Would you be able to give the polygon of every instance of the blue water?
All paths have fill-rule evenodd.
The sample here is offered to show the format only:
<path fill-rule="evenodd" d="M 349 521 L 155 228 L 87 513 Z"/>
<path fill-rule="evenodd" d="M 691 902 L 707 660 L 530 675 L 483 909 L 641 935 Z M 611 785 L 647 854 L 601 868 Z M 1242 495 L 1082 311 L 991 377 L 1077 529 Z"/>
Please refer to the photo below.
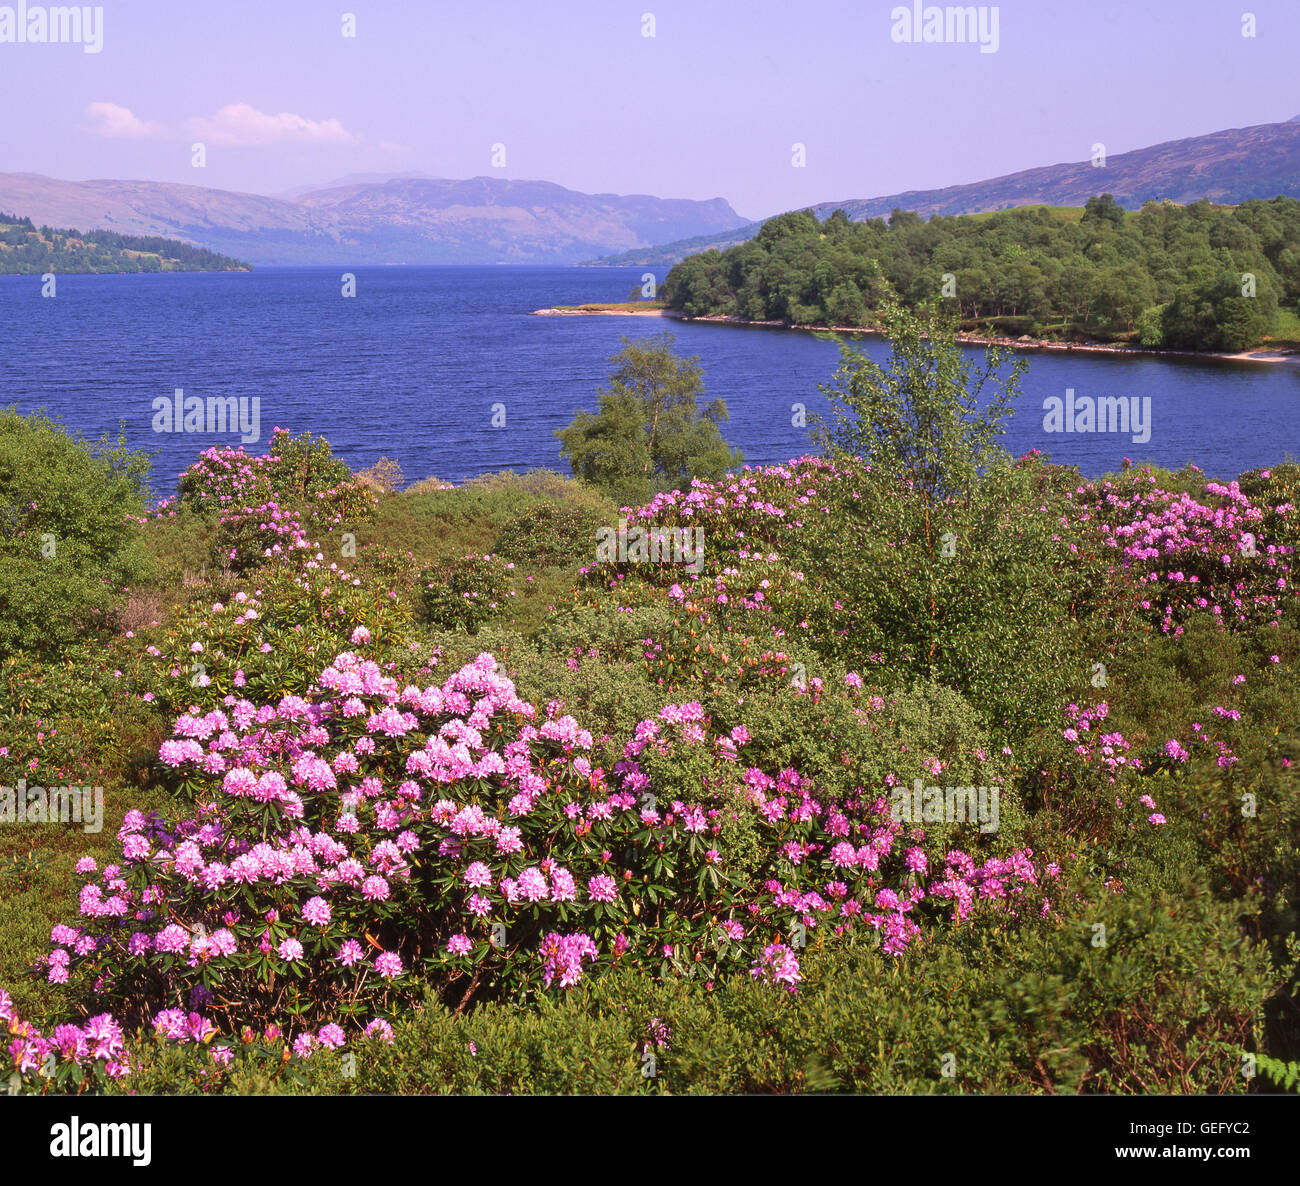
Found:
<path fill-rule="evenodd" d="M 0 402 L 30 412 L 42 407 L 93 439 L 125 420 L 129 445 L 156 451 L 153 486 L 160 495 L 172 493 L 176 475 L 209 445 L 236 444 L 238 436 L 153 432 L 153 401 L 182 387 L 186 395 L 260 398 L 260 452 L 275 425 L 324 435 L 351 465 L 362 468 L 383 455 L 399 460 L 408 481 L 433 475 L 455 481 L 500 468 L 562 467 L 553 430 L 568 423 L 579 406 L 593 409 L 622 334 L 634 339 L 673 329 L 678 352 L 700 355 L 709 397 L 723 397 L 731 415 L 723 434 L 754 463 L 780 462 L 808 450 L 806 431 L 792 426 L 792 404 L 803 403 L 810 414 L 828 407 L 818 388 L 837 368 L 837 346 L 802 333 L 635 318 L 528 316 L 536 307 L 626 298 L 640 282 L 643 268 L 428 267 L 356 269 L 357 297 L 341 297 L 341 268 L 266 268 L 245 274 L 59 276 L 56 298 L 41 298 L 39 277 L 0 277 Z M 1030 354 L 1022 401 L 1004 442 L 1014 454 L 1036 447 L 1093 475 L 1119 467 L 1123 458 L 1178 466 L 1189 460 L 1221 478 L 1300 453 L 1300 366 L 1042 353 Z M 1153 432 L 1146 445 L 1112 434 L 1048 434 L 1043 429 L 1043 400 L 1071 387 L 1078 397 L 1150 397 Z M 859 347 L 883 362 L 888 346 L 868 338 Z M 505 428 L 492 428 L 493 404 L 504 404 Z"/>

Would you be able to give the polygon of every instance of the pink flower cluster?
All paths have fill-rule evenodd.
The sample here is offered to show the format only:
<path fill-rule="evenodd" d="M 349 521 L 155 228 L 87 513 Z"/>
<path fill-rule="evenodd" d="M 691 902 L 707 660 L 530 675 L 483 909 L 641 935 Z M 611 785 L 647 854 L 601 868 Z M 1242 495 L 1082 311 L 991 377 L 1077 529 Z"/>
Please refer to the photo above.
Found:
<path fill-rule="evenodd" d="M 792 949 L 781 943 L 776 943 L 766 946 L 751 968 L 751 975 L 756 979 L 771 984 L 784 984 L 789 992 L 794 993 L 802 978 L 800 964 Z"/>
<path fill-rule="evenodd" d="M 1165 633 L 1182 634 L 1187 616 L 1207 612 L 1225 629 L 1260 622 L 1276 625 L 1282 615 L 1281 599 L 1289 593 L 1293 547 L 1261 537 L 1266 509 L 1253 505 L 1235 481 L 1225 485 L 1207 481 L 1204 501 L 1161 489 L 1148 468 L 1129 470 L 1121 480 L 1083 485 L 1068 493 L 1078 510 L 1078 522 L 1093 525 L 1105 544 L 1119 553 L 1119 567 L 1137 579 L 1141 609 L 1151 615 Z"/>
<path fill-rule="evenodd" d="M 0 1021 L 10 1036 L 8 1047 L 12 1068 L 20 1075 L 31 1073 L 46 1074 L 62 1061 L 82 1066 L 91 1063 L 102 1063 L 104 1072 L 111 1078 L 121 1078 L 129 1072 L 129 1064 L 122 1028 L 110 1013 L 89 1018 L 83 1025 L 65 1024 L 56 1026 L 51 1037 L 45 1037 L 34 1026 L 18 1017 L 11 997 L 0 989 Z"/>
<path fill-rule="evenodd" d="M 933 898 L 952 900 L 954 907 L 953 920 L 961 921 L 967 918 L 978 902 L 993 901 L 1010 903 L 1010 916 L 1017 917 L 1016 902 L 1029 888 L 1038 886 L 1038 878 L 1032 862 L 1032 850 L 1024 850 L 1005 859 L 991 858 L 981 864 L 968 854 L 960 851 L 951 851 L 946 855 L 944 877 L 928 889 Z M 1043 899 L 1039 911 L 1045 912 L 1049 904 Z"/>
<path fill-rule="evenodd" d="M 543 979 L 548 988 L 557 976 L 561 988 L 571 987 L 582 979 L 582 960 L 595 961 L 598 957 L 598 950 L 591 938 L 584 934 L 561 935 L 552 931 L 542 942 L 540 952 L 544 962 Z"/>

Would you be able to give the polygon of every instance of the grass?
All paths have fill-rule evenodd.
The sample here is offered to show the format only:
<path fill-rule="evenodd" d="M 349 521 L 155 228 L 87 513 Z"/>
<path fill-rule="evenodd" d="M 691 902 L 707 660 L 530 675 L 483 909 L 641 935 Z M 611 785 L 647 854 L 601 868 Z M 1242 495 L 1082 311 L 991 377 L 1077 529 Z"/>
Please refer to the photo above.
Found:
<path fill-rule="evenodd" d="M 563 312 L 594 314 L 607 313 L 645 313 L 649 311 L 660 311 L 666 308 L 666 302 L 660 299 L 616 302 L 594 302 L 577 305 L 568 305 L 552 306 L 553 309 Z"/>
<path fill-rule="evenodd" d="M 1059 206 L 1040 204 L 1013 207 L 1018 211 L 1037 211 L 1044 210 L 1063 221 L 1068 222 L 1077 222 L 1081 220 L 1085 207 Z M 974 213 L 963 216 L 972 220 L 986 221 L 995 215 L 1007 213 L 1007 209 Z"/>
<path fill-rule="evenodd" d="M 1266 339 L 1267 346 L 1277 348 L 1288 348 L 1300 350 L 1300 314 L 1291 308 L 1279 307 L 1275 332 Z"/>

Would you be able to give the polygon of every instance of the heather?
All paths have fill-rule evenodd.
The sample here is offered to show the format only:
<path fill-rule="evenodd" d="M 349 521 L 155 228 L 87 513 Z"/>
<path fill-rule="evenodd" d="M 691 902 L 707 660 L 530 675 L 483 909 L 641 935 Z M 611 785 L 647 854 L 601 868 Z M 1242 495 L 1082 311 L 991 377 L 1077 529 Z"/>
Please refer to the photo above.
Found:
<path fill-rule="evenodd" d="M 631 507 L 557 474 L 514 475 L 388 491 L 360 479 L 321 441 L 279 430 L 265 455 L 209 449 L 181 479 L 177 499 L 132 513 L 127 541 L 152 559 L 70 635 L 46 638 L 33 626 L 0 668 L 0 784 L 102 782 L 109 823 L 99 836 L 69 826 L 0 824 L 0 1022 L 11 1089 L 24 1092 L 1237 1092 L 1270 1087 L 1241 1073 L 1244 1053 L 1285 1065 L 1296 1049 L 1300 825 L 1297 602 L 1292 587 L 1300 467 L 1291 462 L 1229 478 L 1132 466 L 1094 481 L 1036 454 L 1014 459 L 997 451 L 997 415 L 943 405 L 941 383 L 928 396 L 948 427 L 936 438 L 824 438 L 822 453 L 692 481 Z M 599 527 L 704 530 L 703 567 L 594 558 Z M 997 818 L 950 819 L 924 789 L 996 791 Z M 848 354 L 839 381 L 851 400 L 883 390 Z"/>

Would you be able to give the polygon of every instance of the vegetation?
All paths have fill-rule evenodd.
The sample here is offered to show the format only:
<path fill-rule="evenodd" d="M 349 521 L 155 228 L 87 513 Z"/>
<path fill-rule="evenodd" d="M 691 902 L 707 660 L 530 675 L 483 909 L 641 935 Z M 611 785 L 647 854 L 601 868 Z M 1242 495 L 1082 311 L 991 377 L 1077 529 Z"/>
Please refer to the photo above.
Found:
<path fill-rule="evenodd" d="M 595 413 L 580 411 L 569 426 L 555 433 L 562 443 L 561 456 L 570 463 L 574 475 L 628 505 L 642 503 L 656 492 L 689 483 L 693 478 L 716 478 L 743 459 L 723 441 L 719 425 L 728 418 L 724 401 L 715 398 L 702 411 L 698 406 L 704 387 L 698 356 L 680 358 L 672 352 L 673 334 L 667 333 L 634 343 L 623 337 L 623 349 L 611 360 L 615 365 L 609 388 L 599 391 L 599 410 Z"/>
<path fill-rule="evenodd" d="M 86 232 L 70 229 L 57 229 L 47 226 L 35 227 L 30 219 L 0 212 L 0 274 L 132 273 L 146 272 L 250 270 L 250 265 L 229 257 L 179 241 L 156 236 L 132 236 L 101 230 Z"/>
<path fill-rule="evenodd" d="M 881 367 L 846 348 L 829 390 L 841 414 L 819 428 L 822 454 L 677 485 L 624 512 L 598 485 L 543 472 L 395 489 L 350 474 L 324 441 L 278 433 L 266 457 L 209 449 L 182 479 L 180 497 L 131 522 L 154 566 L 131 579 L 123 616 L 68 639 L 34 621 L 0 668 L 0 782 L 105 786 L 103 833 L 56 823 L 0 823 L 0 1006 L 13 1092 L 839 1092 L 1218 1093 L 1294 1090 L 1300 1028 L 1300 611 L 1292 571 L 1300 535 L 1300 465 L 1287 461 L 1222 485 L 1197 471 L 1132 468 L 1092 481 L 1037 454 L 1008 458 L 997 438 L 1020 378 L 993 352 L 971 368 L 942 318 L 886 308 L 895 355 Z M 703 532 L 701 564 L 629 557 L 596 564 L 595 533 L 627 516 L 631 528 Z M 695 393 L 689 367 L 655 342 L 644 355 L 622 354 L 614 387 Z M 9 466 L 23 472 L 53 454 L 40 422 L 29 434 L 13 430 Z M 955 812 L 963 788 L 981 789 L 983 806 Z M 958 381 L 993 385 L 977 402 Z"/>
<path fill-rule="evenodd" d="M 558 314 L 603 314 L 607 313 L 640 314 L 661 310 L 664 306 L 663 301 L 642 299 L 638 295 L 634 295 L 629 300 L 620 302 L 593 302 L 569 306 L 555 306 L 546 312 Z"/>
<path fill-rule="evenodd" d="M 968 329 L 1038 337 L 1125 341 L 1148 347 L 1237 352 L 1259 344 L 1278 328 L 1278 316 L 1300 311 L 1300 200 L 1280 197 L 1224 209 L 1203 201 L 1184 207 L 1154 201 L 1127 215 L 1108 194 L 1092 197 L 1082 211 L 1030 206 L 991 214 L 929 219 L 897 209 L 890 218 L 854 223 L 840 210 L 821 222 L 809 211 L 783 214 L 767 221 L 756 238 L 736 247 L 689 256 L 670 271 L 663 290 L 668 307 L 692 316 L 717 315 L 790 324 L 847 327 L 875 327 L 890 300 L 915 308 L 943 300 Z"/>
<path fill-rule="evenodd" d="M 13 408 L 0 409 L 0 660 L 20 650 L 48 656 L 109 620 L 121 603 L 124 588 L 147 574 L 150 562 L 138 526 L 144 512 L 149 464 L 146 457 L 128 452 L 123 435 L 114 447 L 106 439 L 93 448 L 44 415 L 24 417 Z"/>

